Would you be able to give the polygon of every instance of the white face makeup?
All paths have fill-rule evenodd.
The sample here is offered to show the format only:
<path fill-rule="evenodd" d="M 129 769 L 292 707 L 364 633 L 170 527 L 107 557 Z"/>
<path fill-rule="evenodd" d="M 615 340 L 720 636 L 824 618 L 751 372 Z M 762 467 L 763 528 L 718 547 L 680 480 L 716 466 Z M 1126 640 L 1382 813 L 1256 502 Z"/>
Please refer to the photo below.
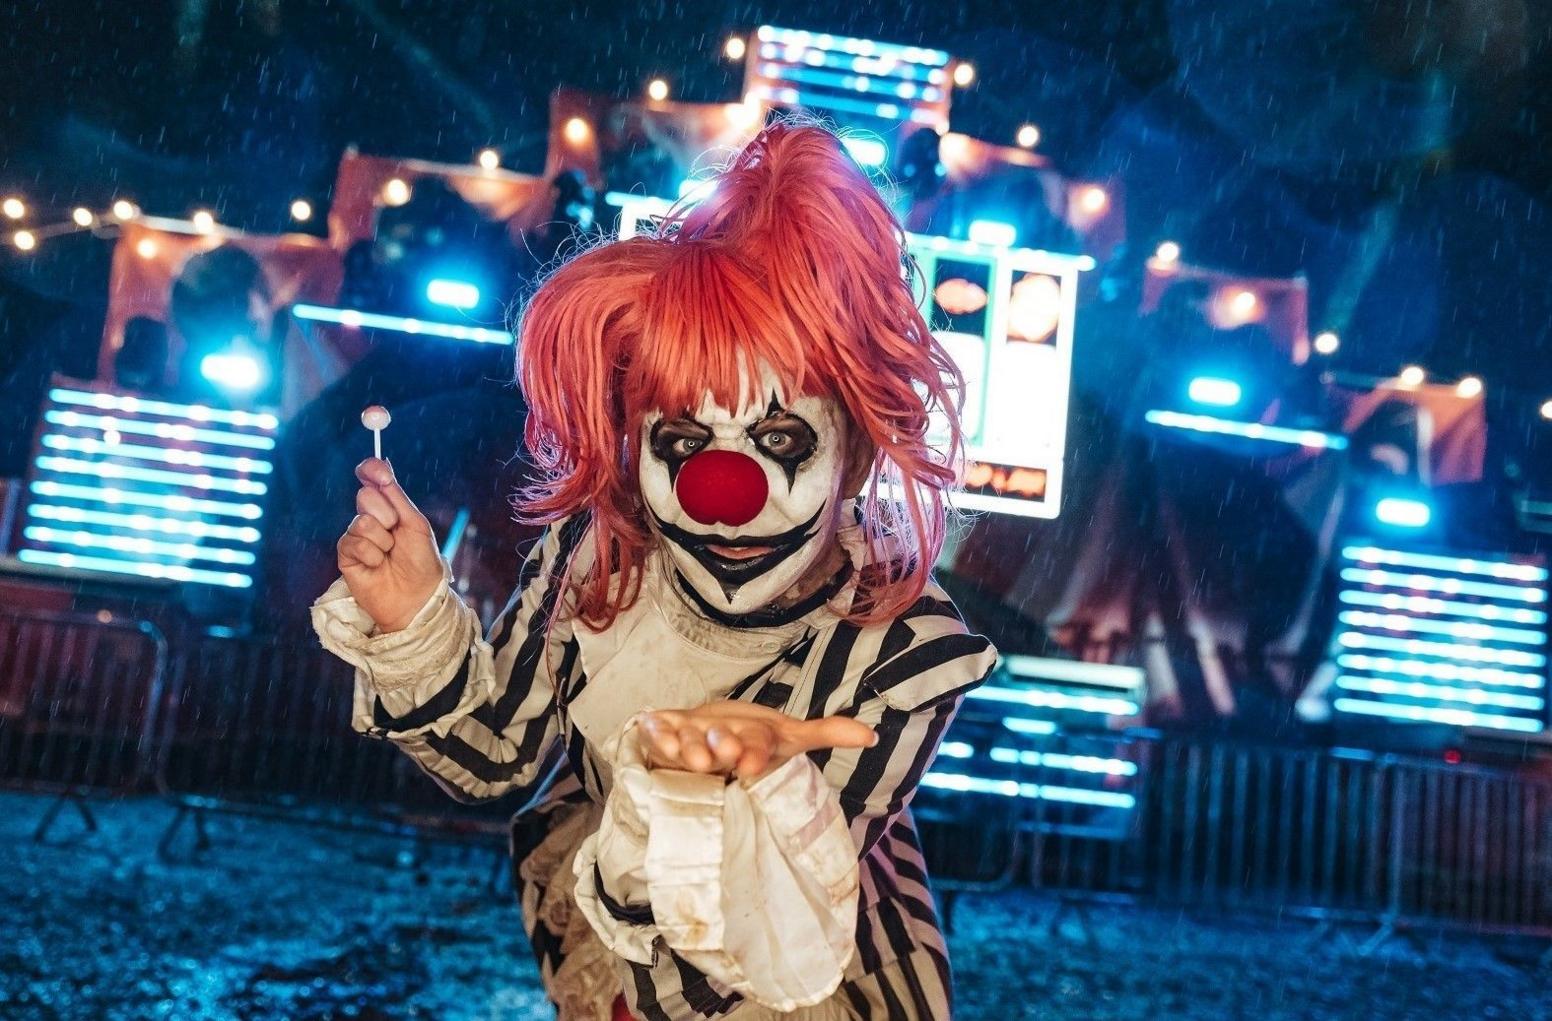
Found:
<path fill-rule="evenodd" d="M 787 402 L 773 385 L 764 386 L 765 400 L 731 412 L 708 396 L 692 416 L 649 415 L 642 430 L 639 475 L 642 492 L 656 531 L 674 567 L 707 605 L 723 614 L 740 616 L 766 608 L 808 573 L 835 542 L 846 466 L 846 424 L 840 405 L 828 398 L 803 397 Z"/>

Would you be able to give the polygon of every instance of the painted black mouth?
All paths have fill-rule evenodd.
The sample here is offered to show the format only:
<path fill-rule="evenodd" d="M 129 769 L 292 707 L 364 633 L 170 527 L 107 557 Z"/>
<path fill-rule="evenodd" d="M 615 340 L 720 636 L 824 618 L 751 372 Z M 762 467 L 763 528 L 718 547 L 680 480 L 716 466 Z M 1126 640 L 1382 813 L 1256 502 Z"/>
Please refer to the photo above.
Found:
<path fill-rule="evenodd" d="M 656 525 L 663 536 L 685 550 L 712 575 L 730 602 L 737 589 L 766 573 L 787 559 L 815 535 L 813 529 L 825 509 L 823 505 L 808 520 L 789 530 L 775 535 L 729 538 L 692 532 L 666 522 L 654 514 Z M 731 558 L 720 555 L 708 548 L 714 545 L 736 548 L 745 547 L 771 547 L 770 552 L 750 558 Z"/>

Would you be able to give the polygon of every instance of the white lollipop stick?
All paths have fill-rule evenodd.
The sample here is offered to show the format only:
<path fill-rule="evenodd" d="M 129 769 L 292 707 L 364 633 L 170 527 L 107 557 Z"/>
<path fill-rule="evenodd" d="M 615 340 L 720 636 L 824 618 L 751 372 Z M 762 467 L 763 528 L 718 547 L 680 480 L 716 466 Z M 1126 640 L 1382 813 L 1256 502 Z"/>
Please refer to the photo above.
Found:
<path fill-rule="evenodd" d="M 387 409 L 379 405 L 371 405 L 362 412 L 361 419 L 363 426 L 371 430 L 374 438 L 374 456 L 378 459 L 382 459 L 381 436 L 381 431 L 391 423 L 391 416 Z"/>

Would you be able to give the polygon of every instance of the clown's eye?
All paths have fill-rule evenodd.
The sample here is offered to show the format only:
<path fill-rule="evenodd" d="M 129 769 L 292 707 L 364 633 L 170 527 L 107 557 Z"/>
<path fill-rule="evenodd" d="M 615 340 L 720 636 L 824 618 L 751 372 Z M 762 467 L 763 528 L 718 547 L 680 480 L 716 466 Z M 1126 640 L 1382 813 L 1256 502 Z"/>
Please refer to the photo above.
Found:
<path fill-rule="evenodd" d="M 650 436 L 651 450 L 656 457 L 670 465 L 671 472 L 676 466 L 707 447 L 713 437 L 709 429 L 692 419 L 680 418 L 661 421 L 653 427 Z"/>
<path fill-rule="evenodd" d="M 802 461 L 812 454 L 817 442 L 817 438 L 812 428 L 800 419 L 789 415 L 760 422 L 750 431 L 754 442 L 761 450 L 777 460 L 788 463 Z"/>
<path fill-rule="evenodd" d="M 705 440 L 697 437 L 682 437 L 673 441 L 670 447 L 671 453 L 680 458 L 687 458 L 702 449 L 706 444 Z"/>

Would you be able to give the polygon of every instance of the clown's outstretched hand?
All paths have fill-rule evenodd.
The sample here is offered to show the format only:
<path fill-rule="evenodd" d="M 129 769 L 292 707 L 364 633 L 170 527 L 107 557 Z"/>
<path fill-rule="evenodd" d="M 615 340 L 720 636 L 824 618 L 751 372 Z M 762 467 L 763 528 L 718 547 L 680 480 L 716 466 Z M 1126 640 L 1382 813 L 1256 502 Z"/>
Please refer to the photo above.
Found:
<path fill-rule="evenodd" d="M 732 775 L 748 781 L 776 768 L 794 756 L 824 748 L 868 748 L 878 743 L 873 729 L 853 718 L 836 716 L 809 720 L 801 720 L 764 706 L 737 701 L 719 701 L 686 711 L 663 710 L 643 713 L 637 723 L 644 757 L 652 767 Z"/>
<path fill-rule="evenodd" d="M 404 493 L 387 461 L 369 457 L 354 470 L 361 486 L 356 495 L 357 514 L 337 544 L 337 564 L 353 599 L 384 634 L 404 629 L 443 583 L 443 567 L 430 524 Z"/>

